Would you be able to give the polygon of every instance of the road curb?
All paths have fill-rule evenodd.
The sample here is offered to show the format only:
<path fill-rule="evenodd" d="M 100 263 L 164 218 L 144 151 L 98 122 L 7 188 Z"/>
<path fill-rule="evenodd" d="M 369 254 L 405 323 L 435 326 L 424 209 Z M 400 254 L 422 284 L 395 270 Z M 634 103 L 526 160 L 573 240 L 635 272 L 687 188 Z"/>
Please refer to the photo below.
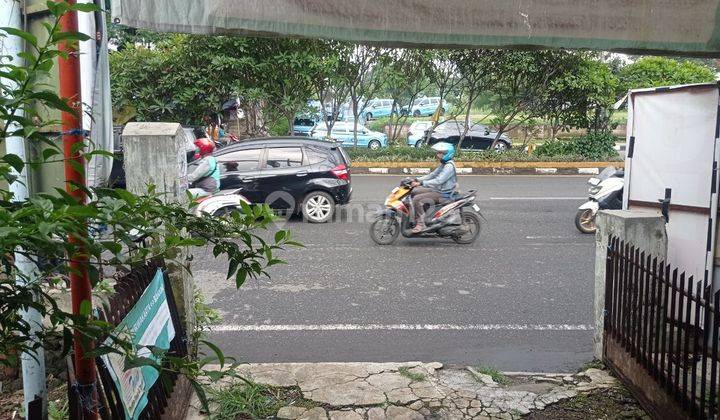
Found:
<path fill-rule="evenodd" d="M 605 167 L 612 166 L 624 168 L 624 162 L 457 162 L 457 175 L 598 175 Z M 390 175 L 403 174 L 420 175 L 429 173 L 434 167 L 430 162 L 353 162 L 352 167 L 352 174 L 385 174 Z"/>

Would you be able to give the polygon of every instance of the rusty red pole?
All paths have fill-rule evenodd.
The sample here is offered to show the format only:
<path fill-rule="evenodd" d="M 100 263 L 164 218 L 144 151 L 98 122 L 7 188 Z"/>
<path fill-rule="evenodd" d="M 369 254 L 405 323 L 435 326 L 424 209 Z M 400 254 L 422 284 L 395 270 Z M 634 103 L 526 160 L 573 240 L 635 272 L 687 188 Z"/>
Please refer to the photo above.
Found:
<path fill-rule="evenodd" d="M 64 170 L 66 181 L 66 191 L 80 204 L 84 204 L 87 198 L 83 189 L 77 188 L 75 184 L 85 186 L 84 162 L 79 144 L 83 143 L 81 100 L 81 85 L 78 41 L 65 40 L 60 43 L 59 51 L 67 53 L 67 58 L 58 57 L 60 96 L 68 101 L 74 112 L 61 112 L 62 136 L 65 163 Z M 97 419 L 97 401 L 95 364 L 93 359 L 84 357 L 85 352 L 92 349 L 87 346 L 83 347 L 81 335 L 76 331 L 74 337 L 74 365 L 82 419 Z M 73 314 L 80 315 L 82 302 L 92 302 L 92 288 L 88 274 L 88 259 L 86 250 L 80 239 L 87 236 L 87 226 L 83 225 L 77 231 L 77 236 L 69 236 L 68 241 L 76 247 L 76 253 L 70 257 L 70 283 Z M 72 10 L 67 12 L 61 17 L 60 26 L 63 32 L 78 32 L 77 12 Z M 63 0 L 68 4 L 75 4 L 75 0 Z"/>

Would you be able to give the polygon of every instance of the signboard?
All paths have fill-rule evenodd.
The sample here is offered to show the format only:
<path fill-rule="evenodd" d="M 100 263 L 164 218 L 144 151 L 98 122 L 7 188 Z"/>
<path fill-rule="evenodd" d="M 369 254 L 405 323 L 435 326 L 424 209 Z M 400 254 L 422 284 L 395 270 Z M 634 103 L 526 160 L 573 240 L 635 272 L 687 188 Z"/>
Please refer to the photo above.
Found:
<path fill-rule="evenodd" d="M 712 283 L 717 207 L 717 169 L 718 152 L 717 141 L 719 92 L 717 83 L 631 91 L 628 101 L 628 144 L 626 166 L 625 208 L 632 210 L 648 210 L 661 211 L 660 200 L 665 199 L 666 190 L 670 196 L 667 228 L 668 244 L 667 262 L 706 285 Z"/>
<path fill-rule="evenodd" d="M 124 25 L 158 31 L 225 35 L 230 34 L 256 36 L 293 36 L 363 42 L 389 46 L 501 47 L 508 46 L 594 49 L 641 53 L 672 52 L 679 54 L 717 56 L 720 52 L 719 0 L 641 0 L 629 1 L 607 0 L 533 0 L 331 0 L 165 0 L 160 2 L 143 0 L 112 0 L 112 21 Z"/>
<path fill-rule="evenodd" d="M 175 334 L 170 314 L 162 271 L 159 268 L 155 276 L 132 309 L 116 328 L 115 333 L 119 335 L 128 334 L 132 343 L 136 346 L 138 356 L 160 361 L 150 351 L 149 346 L 167 350 Z M 137 419 L 147 403 L 147 393 L 159 377 L 159 373 L 155 368 L 148 366 L 138 367 L 124 370 L 125 358 L 122 354 L 109 354 L 102 357 L 116 386 L 123 404 L 126 419 Z M 109 339 L 105 344 L 110 345 Z"/>

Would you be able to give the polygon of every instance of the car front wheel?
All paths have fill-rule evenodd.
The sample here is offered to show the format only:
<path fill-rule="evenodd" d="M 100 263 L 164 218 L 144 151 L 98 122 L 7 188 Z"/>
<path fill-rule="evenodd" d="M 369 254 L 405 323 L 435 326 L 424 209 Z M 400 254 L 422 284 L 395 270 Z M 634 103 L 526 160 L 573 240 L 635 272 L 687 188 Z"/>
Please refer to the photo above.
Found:
<path fill-rule="evenodd" d="M 418 140 L 415 144 L 415 147 L 418 148 L 423 147 L 425 143 L 425 141 L 421 139 L 422 140 Z"/>
<path fill-rule="evenodd" d="M 371 140 L 368 145 L 368 147 L 372 150 L 377 150 L 381 148 L 382 147 L 380 142 L 377 140 Z"/>
<path fill-rule="evenodd" d="M 372 120 L 373 116 L 373 114 L 369 112 L 366 115 L 366 119 L 367 121 Z"/>
<path fill-rule="evenodd" d="M 304 219 L 312 223 L 324 223 L 332 219 L 335 209 L 335 200 L 328 194 L 321 191 L 315 191 L 308 194 L 303 201 L 302 210 Z"/>
<path fill-rule="evenodd" d="M 412 115 L 415 117 L 419 117 L 421 116 L 421 112 L 419 110 L 415 110 Z"/>

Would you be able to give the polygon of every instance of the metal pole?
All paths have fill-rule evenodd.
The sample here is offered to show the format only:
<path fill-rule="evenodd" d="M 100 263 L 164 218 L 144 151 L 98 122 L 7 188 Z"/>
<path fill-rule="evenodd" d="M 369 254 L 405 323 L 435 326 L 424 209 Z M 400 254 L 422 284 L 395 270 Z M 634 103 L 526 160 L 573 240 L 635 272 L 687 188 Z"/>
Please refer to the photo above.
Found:
<path fill-rule="evenodd" d="M 22 353 L 20 357 L 22 366 L 22 377 L 24 396 L 24 405 L 25 413 L 31 414 L 30 404 L 34 402 L 33 406 L 37 407 L 38 398 L 42 409 L 41 416 L 46 418 L 47 400 L 44 348 L 40 345 L 35 350 Z M 17 271 L 16 283 L 20 286 L 27 286 L 37 281 L 37 273 L 35 265 L 22 253 L 22 248 L 18 248 L 14 255 L 15 266 Z M 14 0 L 0 0 L 0 25 L 23 30 L 20 2 Z M 9 190 L 13 195 L 12 202 L 25 202 L 28 198 L 28 182 L 27 169 L 23 168 L 20 174 L 13 170 L 13 174 L 17 176 L 17 180 L 9 185 Z M 23 49 L 23 43 L 20 37 L 11 36 L 3 39 L 2 44 L 2 55 L 12 57 L 13 62 L 17 64 L 22 61 L 18 55 Z M 20 312 L 21 317 L 30 326 L 29 339 L 35 339 L 42 325 L 43 320 L 39 312 L 35 308 Z M 6 153 L 16 155 L 25 163 L 26 154 L 24 138 L 16 136 L 6 138 Z M 17 123 L 11 122 L 9 126 L 9 132 L 16 131 L 19 127 Z M 15 113 L 21 114 L 22 110 Z"/>
<path fill-rule="evenodd" d="M 79 147 L 83 142 L 81 114 L 81 83 L 77 41 L 62 41 L 59 46 L 59 51 L 67 53 L 67 58 L 59 57 L 58 61 L 59 67 L 60 96 L 68 101 L 74 112 L 62 112 L 61 119 L 63 132 L 62 136 L 65 162 L 66 191 L 76 199 L 79 204 L 84 204 L 87 198 L 83 189 L 75 185 L 85 186 L 84 162 Z M 77 384 L 70 384 L 77 388 L 80 398 L 82 419 L 97 419 L 97 398 L 95 364 L 93 358 L 85 358 L 85 352 L 92 349 L 92 343 L 87 342 L 85 348 L 81 343 L 84 339 L 77 330 L 74 336 L 74 365 Z M 70 269 L 71 296 L 73 314 L 80 315 L 82 303 L 92 303 L 92 288 L 88 275 L 88 257 L 79 237 L 87 237 L 87 226 L 82 226 L 78 231 L 76 236 L 70 236 L 67 240 L 77 248 L 75 254 L 71 256 L 69 265 Z M 77 11 L 69 11 L 61 17 L 60 25 L 63 32 L 78 32 Z M 75 4 L 75 0 L 63 0 L 70 5 Z"/>

